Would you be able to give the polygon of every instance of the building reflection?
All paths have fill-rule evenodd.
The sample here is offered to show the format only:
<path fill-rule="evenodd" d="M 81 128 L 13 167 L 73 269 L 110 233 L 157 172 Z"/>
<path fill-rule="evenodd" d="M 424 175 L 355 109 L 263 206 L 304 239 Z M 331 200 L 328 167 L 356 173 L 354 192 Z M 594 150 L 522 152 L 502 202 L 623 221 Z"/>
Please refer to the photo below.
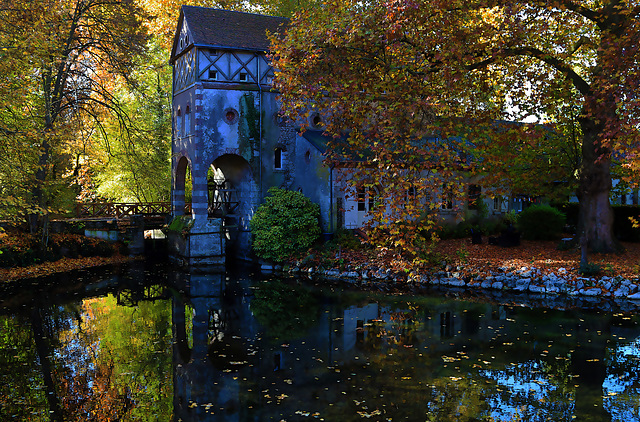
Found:
<path fill-rule="evenodd" d="M 236 421 L 247 420 L 240 392 L 240 380 L 236 371 L 248 364 L 253 354 L 252 342 L 256 332 L 248 306 L 248 290 L 237 281 L 231 281 L 225 273 L 194 274 L 174 273 L 171 282 L 180 291 L 172 298 L 172 315 L 174 339 L 173 354 L 174 420 L 190 421 L 213 420 Z"/>
<path fill-rule="evenodd" d="M 339 370 L 356 373 L 373 361 L 378 365 L 400 365 L 424 380 L 414 388 L 432 391 L 425 384 L 435 385 L 432 377 L 450 378 L 455 374 L 474 377 L 492 417 L 500 420 L 519 413 L 521 417 L 568 418 L 595 415 L 593 397 L 583 400 L 586 396 L 599 396 L 598 418 L 608 412 L 629 415 L 638 413 L 638 406 L 629 406 L 601 392 L 625 392 L 637 396 L 638 371 L 629 368 L 638 356 L 637 345 L 615 349 L 621 368 L 609 357 L 612 352 L 607 339 L 614 337 L 638 338 L 640 331 L 636 325 L 625 328 L 609 328 L 610 319 L 582 313 L 583 319 L 562 311 L 544 311 L 488 302 L 470 305 L 448 300 L 430 302 L 428 306 L 401 305 L 372 301 L 352 305 L 335 298 L 323 297 L 316 302 L 288 302 L 285 310 L 272 309 L 272 318 L 258 318 L 251 302 L 256 300 L 255 289 L 268 289 L 271 282 L 256 285 L 246 279 L 229 277 L 225 274 L 199 274 L 175 273 L 169 282 L 178 293 L 172 296 L 174 421 L 242 421 L 281 420 L 312 404 L 318 408 L 327 408 L 343 399 L 337 386 L 348 380 Z M 412 362 L 402 362 L 409 350 L 428 356 Z M 298 324 L 277 326 L 284 318 Z"/>

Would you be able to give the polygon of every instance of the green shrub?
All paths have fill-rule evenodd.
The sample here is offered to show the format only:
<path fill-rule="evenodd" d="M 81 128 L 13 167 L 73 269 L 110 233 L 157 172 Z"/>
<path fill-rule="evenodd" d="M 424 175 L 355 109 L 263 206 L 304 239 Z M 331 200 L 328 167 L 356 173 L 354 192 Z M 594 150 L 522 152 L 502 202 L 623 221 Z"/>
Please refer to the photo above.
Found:
<path fill-rule="evenodd" d="M 513 209 L 501 216 L 502 221 L 505 227 L 505 228 L 511 226 L 515 226 L 517 221 L 518 216 Z"/>
<path fill-rule="evenodd" d="M 191 216 L 183 215 L 181 216 L 177 216 L 171 220 L 168 226 L 167 226 L 162 230 L 167 231 L 181 232 L 184 234 L 188 233 L 193 225 L 194 221 Z"/>
<path fill-rule="evenodd" d="M 519 213 L 517 221 L 517 227 L 521 232 L 524 239 L 535 240 L 550 240 L 558 238 L 561 234 L 563 230 L 565 222 L 565 215 L 557 209 L 547 205 L 534 205 Z"/>
<path fill-rule="evenodd" d="M 313 245 L 318 239 L 321 232 L 318 221 L 320 213 L 319 206 L 313 203 L 301 193 L 293 191 L 289 191 L 274 187 L 269 189 L 270 196 L 265 198 L 265 202 L 256 211 L 250 223 L 251 230 L 254 237 L 253 248 L 257 256 L 261 258 L 278 262 L 283 261 L 295 253 L 304 251 Z"/>

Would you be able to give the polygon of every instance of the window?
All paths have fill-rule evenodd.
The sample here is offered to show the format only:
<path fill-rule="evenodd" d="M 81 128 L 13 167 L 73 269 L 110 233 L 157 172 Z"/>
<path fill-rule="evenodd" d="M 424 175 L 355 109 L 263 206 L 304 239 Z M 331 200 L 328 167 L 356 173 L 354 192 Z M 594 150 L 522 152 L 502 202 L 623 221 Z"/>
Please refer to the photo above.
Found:
<path fill-rule="evenodd" d="M 283 167 L 283 152 L 282 148 L 276 148 L 274 152 L 274 168 L 277 169 L 282 169 Z"/>
<path fill-rule="evenodd" d="M 324 124 L 322 120 L 322 118 L 317 112 L 313 112 L 315 113 L 312 113 L 309 119 L 309 123 L 311 128 L 314 129 L 320 129 L 322 128 Z"/>
<path fill-rule="evenodd" d="M 371 187 L 367 188 L 364 186 L 357 186 L 357 195 L 356 199 L 357 203 L 357 211 L 371 211 L 375 209 L 379 204 L 379 192 L 375 187 Z"/>
<path fill-rule="evenodd" d="M 496 211 L 501 211 L 502 207 L 503 199 L 501 196 L 497 196 L 493 198 L 493 210 Z"/>
<path fill-rule="evenodd" d="M 357 210 L 360 211 L 366 211 L 366 192 L 364 186 L 359 186 L 357 190 Z"/>
<path fill-rule="evenodd" d="M 453 192 L 451 187 L 446 184 L 442 184 L 442 196 L 441 209 L 445 210 L 449 210 L 453 209 Z"/>
<path fill-rule="evenodd" d="M 213 69 L 209 69 L 208 74 L 208 79 L 212 80 L 216 80 L 218 79 L 218 75 L 217 71 Z"/>
<path fill-rule="evenodd" d="M 178 138 L 182 136 L 182 112 L 180 108 L 180 107 L 177 108 L 175 119 L 175 127 L 176 137 Z"/>
<path fill-rule="evenodd" d="M 241 72 L 239 75 L 239 80 L 242 82 L 246 82 L 248 78 L 247 77 L 247 73 L 245 72 Z"/>
<path fill-rule="evenodd" d="M 414 206 L 416 205 L 415 202 L 417 194 L 417 190 L 415 186 L 412 186 L 407 189 L 406 200 L 404 204 L 402 204 L 402 207 L 406 209 L 407 205 Z"/>
<path fill-rule="evenodd" d="M 239 119 L 239 115 L 238 111 L 232 108 L 228 108 L 223 111 L 224 118 L 224 122 L 231 125 L 237 123 Z"/>
<path fill-rule="evenodd" d="M 188 136 L 190 133 L 191 132 L 190 128 L 190 108 L 188 105 L 185 110 L 184 123 L 184 132 L 185 136 Z"/>
<path fill-rule="evenodd" d="M 369 210 L 373 210 L 377 205 L 378 195 L 378 193 L 376 189 L 372 187 L 370 188 L 369 189 L 369 196 L 368 200 Z"/>
<path fill-rule="evenodd" d="M 475 210 L 479 209 L 478 208 L 478 201 L 480 200 L 481 194 L 481 189 L 480 185 L 470 184 L 468 190 L 468 209 Z"/>

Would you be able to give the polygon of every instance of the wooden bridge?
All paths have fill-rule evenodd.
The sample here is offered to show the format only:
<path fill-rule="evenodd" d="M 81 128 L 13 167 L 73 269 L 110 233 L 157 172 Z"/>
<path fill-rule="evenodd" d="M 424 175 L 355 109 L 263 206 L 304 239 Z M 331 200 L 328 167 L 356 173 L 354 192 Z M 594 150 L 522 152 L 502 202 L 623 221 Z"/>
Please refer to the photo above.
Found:
<path fill-rule="evenodd" d="M 101 202 L 94 202 L 90 203 L 76 203 L 76 218 L 102 218 L 106 217 L 119 218 L 136 215 L 167 215 L 171 213 L 170 202 L 129 203 Z"/>
<path fill-rule="evenodd" d="M 114 218 L 120 221 L 128 221 L 134 216 L 142 216 L 144 220 L 144 224 L 146 229 L 159 228 L 167 222 L 167 218 L 171 213 L 171 202 L 165 202 L 129 203 L 107 202 L 84 202 L 76 204 L 76 208 L 75 217 L 79 219 L 97 219 Z M 185 213 L 191 213 L 191 203 L 185 205 Z"/>

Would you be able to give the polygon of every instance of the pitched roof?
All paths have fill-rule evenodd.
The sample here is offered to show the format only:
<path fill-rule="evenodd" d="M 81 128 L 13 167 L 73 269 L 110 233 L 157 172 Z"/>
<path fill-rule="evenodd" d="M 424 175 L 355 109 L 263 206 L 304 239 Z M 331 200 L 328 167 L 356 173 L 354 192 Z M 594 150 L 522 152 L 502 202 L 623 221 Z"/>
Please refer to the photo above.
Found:
<path fill-rule="evenodd" d="M 289 22 L 287 18 L 277 17 L 194 6 L 182 6 L 181 13 L 187 23 L 194 44 L 204 46 L 210 46 L 218 48 L 227 48 L 257 51 L 268 51 L 271 46 L 266 34 L 268 30 L 272 33 L 277 32 Z"/>

